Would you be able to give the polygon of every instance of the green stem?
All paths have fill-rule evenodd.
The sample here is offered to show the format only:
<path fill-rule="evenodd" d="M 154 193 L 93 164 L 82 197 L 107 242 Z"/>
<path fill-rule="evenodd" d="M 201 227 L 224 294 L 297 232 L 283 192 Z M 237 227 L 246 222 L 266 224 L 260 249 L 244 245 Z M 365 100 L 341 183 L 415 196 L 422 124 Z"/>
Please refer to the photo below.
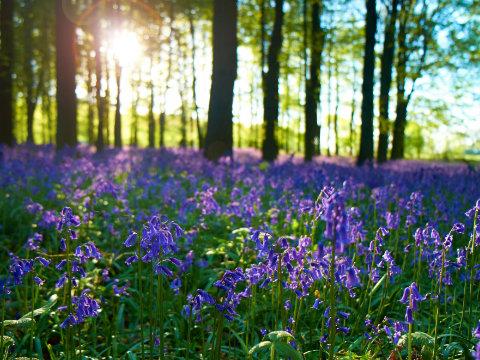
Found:
<path fill-rule="evenodd" d="M 335 292 L 335 263 L 336 241 L 336 236 L 334 233 L 331 249 L 331 255 L 329 280 L 330 292 L 330 318 L 329 341 L 329 360 L 334 360 L 334 351 L 336 332 L 336 326 L 335 319 L 336 321 Z"/>
<path fill-rule="evenodd" d="M 219 312 L 217 331 L 216 338 L 216 342 L 215 347 L 216 345 L 215 354 L 215 360 L 220 360 L 221 348 L 222 339 L 223 333 L 223 329 L 224 319 L 223 315 Z"/>
<path fill-rule="evenodd" d="M 159 273 L 157 280 L 157 294 L 158 304 L 157 304 L 159 311 L 159 331 L 160 345 L 159 358 L 162 359 L 164 358 L 164 298 L 163 279 L 161 275 Z"/>
<path fill-rule="evenodd" d="M 143 360 L 145 359 L 144 338 L 144 328 L 143 321 L 144 315 L 143 302 L 142 279 L 142 271 L 143 273 L 142 264 L 141 254 L 140 241 L 137 247 L 137 249 L 138 255 L 137 253 L 138 259 L 137 273 L 138 281 L 139 300 L 140 312 L 140 330 L 141 352 L 141 359 Z"/>
<path fill-rule="evenodd" d="M 413 325 L 411 324 L 409 324 L 408 333 L 408 360 L 412 360 L 412 329 Z"/>
<path fill-rule="evenodd" d="M 1 330 L 0 341 L 0 349 L 2 358 L 3 360 L 3 355 L 7 352 L 3 350 L 4 344 L 4 335 L 5 329 L 4 325 L 6 308 L 6 294 L 4 293 L 6 290 L 6 284 L 5 284 L 3 289 L 0 289 L 1 292 L 2 290 L 2 305 L 1 318 L 2 322 L 1 323 L 1 327 L 0 332 Z"/>

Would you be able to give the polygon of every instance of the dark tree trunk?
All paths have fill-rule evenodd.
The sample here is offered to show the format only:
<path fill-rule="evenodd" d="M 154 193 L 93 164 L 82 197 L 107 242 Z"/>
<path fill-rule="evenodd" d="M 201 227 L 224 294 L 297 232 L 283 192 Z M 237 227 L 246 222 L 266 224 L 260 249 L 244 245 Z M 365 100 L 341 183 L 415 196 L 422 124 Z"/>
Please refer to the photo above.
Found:
<path fill-rule="evenodd" d="M 398 41 L 398 51 L 396 69 L 397 102 L 396 105 L 396 118 L 394 124 L 391 157 L 393 159 L 402 159 L 404 156 L 404 135 L 406 124 L 408 97 L 407 99 L 405 86 L 406 82 L 407 48 L 406 41 L 407 27 L 406 14 L 402 14 L 402 18 L 399 24 Z M 408 11 L 408 6 L 405 6 L 401 11 Z"/>
<path fill-rule="evenodd" d="M 390 125 L 389 118 L 389 95 L 392 79 L 392 74 L 395 46 L 395 31 L 398 9 L 398 0 L 392 0 L 386 25 L 385 24 L 383 51 L 381 57 L 380 93 L 379 100 L 379 133 L 377 155 L 377 161 L 380 163 L 385 162 L 387 159 Z"/>
<path fill-rule="evenodd" d="M 155 145 L 155 128 L 154 107 L 154 85 L 152 81 L 152 79 L 149 84 L 150 90 L 149 112 L 148 113 L 148 147 L 153 148 Z"/>
<path fill-rule="evenodd" d="M 338 119 L 338 112 L 340 100 L 339 95 L 339 75 L 338 64 L 339 60 L 337 58 L 335 61 L 335 100 L 334 121 L 334 125 L 335 147 L 335 155 L 338 156 L 339 154 L 339 132 L 338 126 L 339 128 Z"/>
<path fill-rule="evenodd" d="M 349 146 L 350 156 L 353 156 L 354 138 L 354 122 L 356 110 L 356 105 L 357 83 L 357 70 L 354 64 L 353 65 L 353 82 L 352 87 L 353 89 L 353 93 L 351 101 L 350 128 L 349 129 Z"/>
<path fill-rule="evenodd" d="M 108 66 L 108 61 L 106 57 L 102 61 L 104 67 L 105 79 L 105 95 L 103 99 L 104 113 L 104 122 L 105 136 L 104 143 L 107 147 L 110 143 L 110 98 L 111 94 L 110 89 L 110 74 Z"/>
<path fill-rule="evenodd" d="M 267 161 L 274 161 L 278 155 L 278 145 L 275 132 L 277 126 L 279 110 L 279 78 L 280 68 L 279 57 L 282 45 L 282 32 L 283 18 L 284 14 L 283 9 L 284 0 L 275 0 L 275 18 L 267 60 L 268 70 L 263 77 L 264 101 L 264 112 L 265 136 L 262 148 L 263 159 Z"/>
<path fill-rule="evenodd" d="M 192 48 L 191 51 L 192 61 L 191 65 L 192 79 L 192 95 L 193 105 L 195 116 L 195 120 L 197 132 L 198 140 L 198 145 L 199 149 L 203 149 L 204 141 L 199 117 L 196 87 L 197 80 L 196 75 L 196 56 L 195 33 L 195 28 L 193 18 L 193 14 L 190 12 L 188 17 L 191 40 L 191 44 Z"/>
<path fill-rule="evenodd" d="M 57 81 L 57 92 L 56 96 L 57 104 L 57 148 L 61 148 L 66 145 L 73 146 L 77 145 L 77 140 L 76 117 L 77 113 L 76 82 L 75 78 L 76 74 L 76 29 L 74 23 L 71 22 L 64 12 L 62 4 L 63 0 L 56 0 L 56 59 Z"/>
<path fill-rule="evenodd" d="M 155 145 L 155 120 L 153 111 L 154 103 L 154 96 L 153 85 L 150 85 L 150 100 L 149 104 L 148 121 L 148 147 L 153 148 Z"/>
<path fill-rule="evenodd" d="M 237 0 L 214 0 L 213 29 L 213 59 L 212 80 L 209 106 L 207 132 L 205 143 L 204 153 L 207 158 L 215 161 L 224 155 L 232 155 L 233 139 L 232 109 L 234 84 L 237 73 Z"/>
<path fill-rule="evenodd" d="M 42 17 L 42 26 L 43 30 L 41 33 L 41 38 L 40 43 L 45 44 L 41 52 L 40 62 L 40 66 L 43 70 L 43 80 L 39 84 L 41 89 L 39 95 L 41 98 L 41 108 L 43 116 L 46 117 L 46 122 L 43 127 L 44 135 L 45 133 L 44 143 L 54 143 L 53 121 L 52 106 L 52 101 L 49 92 L 52 81 L 52 66 L 51 57 L 52 53 L 50 43 L 51 45 L 51 36 L 53 33 L 54 27 L 52 26 L 53 12 L 45 12 Z M 53 9 L 54 3 L 51 3 Z"/>
<path fill-rule="evenodd" d="M 88 124 L 87 123 L 88 128 L 87 131 L 89 144 L 94 144 L 95 140 L 95 134 L 94 123 L 95 109 L 94 111 L 95 103 L 95 98 L 93 82 L 93 76 L 95 64 L 94 63 L 94 59 L 88 54 L 87 65 L 87 82 L 88 104 L 87 116 Z"/>
<path fill-rule="evenodd" d="M 331 155 L 330 145 L 331 139 L 331 127 L 332 119 L 331 115 L 332 93 L 333 93 L 332 86 L 332 59 L 333 37 L 332 29 L 331 27 L 329 31 L 328 46 L 328 59 L 327 82 L 328 89 L 327 94 L 327 151 L 327 156 L 330 157 Z M 330 28 L 332 25 L 333 19 L 331 14 L 330 19 Z"/>
<path fill-rule="evenodd" d="M 14 26 L 13 22 L 14 12 L 14 0 L 2 0 L 0 11 L 0 73 L 0 144 L 5 144 L 11 146 L 14 144 L 13 123 L 14 112 L 13 97 L 13 77 L 12 79 L 14 56 Z"/>
<path fill-rule="evenodd" d="M 320 24 L 320 19 L 322 11 L 322 4 L 320 0 L 314 0 L 312 7 L 312 29 L 311 50 L 310 79 L 307 80 L 306 85 L 305 120 L 306 118 L 305 129 L 305 161 L 311 161 L 315 151 L 315 138 L 319 136 L 320 128 L 318 124 L 317 115 L 318 102 L 320 97 L 320 73 L 321 59 L 324 46 L 325 33 L 322 30 Z"/>
<path fill-rule="evenodd" d="M 373 117 L 374 113 L 373 104 L 374 96 L 373 92 L 374 84 L 375 54 L 374 52 L 376 27 L 377 23 L 376 0 L 366 0 L 366 7 L 367 11 L 366 18 L 366 26 L 365 33 L 366 35 L 364 53 L 364 64 L 363 73 L 361 117 L 362 121 L 361 130 L 360 149 L 357 164 L 361 165 L 368 161 L 369 162 L 373 160 L 374 152 L 373 129 Z"/>
<path fill-rule="evenodd" d="M 35 110 L 37 105 L 38 97 L 38 88 L 35 90 L 35 77 L 33 65 L 34 56 L 33 22 L 33 2 L 30 0 L 25 2 L 23 13 L 24 22 L 23 26 L 24 38 L 24 42 L 23 46 L 24 50 L 23 68 L 24 74 L 25 101 L 27 120 L 27 142 L 34 144 L 34 132 L 33 130 Z M 42 72 L 43 68 L 38 71 Z"/>
<path fill-rule="evenodd" d="M 105 146 L 104 137 L 104 131 L 105 113 L 104 100 L 102 96 L 102 58 L 100 48 L 101 47 L 100 40 L 100 29 L 97 29 L 97 33 L 94 35 L 95 51 L 95 64 L 96 86 L 95 84 L 96 92 L 96 99 L 98 120 L 97 135 L 96 144 L 97 152 L 101 152 Z"/>
<path fill-rule="evenodd" d="M 118 60 L 115 60 L 115 75 L 117 88 L 116 99 L 115 113 L 114 126 L 114 145 L 117 149 L 122 147 L 122 141 L 121 118 L 121 76 L 122 70 Z"/>
<path fill-rule="evenodd" d="M 164 148 L 165 146 L 165 121 L 166 117 L 165 112 L 163 112 L 160 114 L 159 121 L 159 142 L 160 148 Z"/>

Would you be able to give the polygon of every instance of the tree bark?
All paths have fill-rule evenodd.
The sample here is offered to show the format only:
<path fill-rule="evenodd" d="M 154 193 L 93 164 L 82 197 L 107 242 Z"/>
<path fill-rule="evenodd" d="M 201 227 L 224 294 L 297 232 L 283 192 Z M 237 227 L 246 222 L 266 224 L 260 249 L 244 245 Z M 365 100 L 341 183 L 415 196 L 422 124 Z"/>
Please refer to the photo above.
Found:
<path fill-rule="evenodd" d="M 77 143 L 76 117 L 77 113 L 76 82 L 75 78 L 76 74 L 76 29 L 74 24 L 68 18 L 64 12 L 62 0 L 56 0 L 56 50 L 57 92 L 56 96 L 57 104 L 57 135 L 56 140 L 58 150 L 66 145 L 74 147 Z"/>
<path fill-rule="evenodd" d="M 198 145 L 199 149 L 203 149 L 204 142 L 203 135 L 200 122 L 198 105 L 196 89 L 197 80 L 196 75 L 196 56 L 195 33 L 195 27 L 193 19 L 193 15 L 190 11 L 188 16 L 191 40 L 191 44 L 192 48 L 191 51 L 192 61 L 191 65 L 192 79 L 192 92 L 193 108 L 195 115 L 195 120 L 197 132 L 198 141 Z"/>
<path fill-rule="evenodd" d="M 338 119 L 338 113 L 340 100 L 339 95 L 339 71 L 338 66 L 339 60 L 335 58 L 335 100 L 334 121 L 334 125 L 335 147 L 335 155 L 338 156 L 339 154 L 339 132 L 338 126 L 339 128 Z"/>
<path fill-rule="evenodd" d="M 383 51 L 381 57 L 380 93 L 379 102 L 379 133 L 377 155 L 377 161 L 380 163 L 385 162 L 387 159 L 390 125 L 389 116 L 389 96 L 392 79 L 392 74 L 395 46 L 395 32 L 397 17 L 399 0 L 392 0 L 384 32 L 384 38 Z"/>
<path fill-rule="evenodd" d="M 97 135 L 96 144 L 97 152 L 101 152 L 105 145 L 104 136 L 105 114 L 104 99 L 102 95 L 102 66 L 101 45 L 100 41 L 101 37 L 100 30 L 100 26 L 99 24 L 94 35 L 95 61 L 95 67 L 96 83 L 95 87 L 96 91 L 96 99 L 98 120 Z M 96 11 L 99 11 L 98 7 Z"/>
<path fill-rule="evenodd" d="M 275 133 L 278 121 L 279 107 L 279 78 L 280 68 L 279 57 L 282 45 L 282 32 L 283 18 L 284 14 L 283 9 L 284 0 L 275 0 L 275 19 L 269 48 L 267 61 L 268 65 L 268 72 L 263 76 L 264 100 L 264 112 L 265 136 L 262 148 L 262 155 L 264 160 L 269 161 L 274 161 L 278 155 L 278 145 Z"/>
<path fill-rule="evenodd" d="M 87 123 L 88 128 L 87 131 L 89 144 L 95 144 L 95 131 L 94 127 L 95 107 L 95 95 L 93 83 L 93 76 L 95 65 L 94 59 L 88 53 L 87 66 L 87 82 L 88 104 L 87 117 L 88 125 Z"/>
<path fill-rule="evenodd" d="M 115 64 L 115 76 L 117 88 L 116 99 L 115 113 L 114 124 L 114 146 L 117 148 L 121 148 L 122 146 L 121 113 L 121 79 L 122 69 L 118 59 L 116 59 Z"/>
<path fill-rule="evenodd" d="M 322 32 L 320 19 L 323 6 L 321 0 L 314 0 L 312 6 L 312 28 L 311 51 L 310 74 L 310 79 L 306 80 L 306 86 L 305 117 L 306 121 L 305 126 L 305 161 L 311 161 L 315 151 L 315 138 L 319 137 L 320 128 L 317 117 L 318 102 L 320 97 L 320 72 L 321 60 L 325 41 L 325 34 L 323 30 Z"/>
<path fill-rule="evenodd" d="M 154 89 L 152 69 L 150 69 L 151 78 L 149 82 L 150 98 L 149 104 L 148 119 L 148 147 L 153 148 L 155 145 L 155 129 L 154 106 Z M 152 67 L 152 62 L 153 64 L 152 58 L 151 60 L 150 67 Z"/>
<path fill-rule="evenodd" d="M 228 155 L 232 156 L 233 148 L 233 135 L 232 112 L 234 83 L 237 75 L 237 0 L 214 0 L 213 29 L 213 57 L 212 80 L 209 105 L 207 132 L 205 143 L 204 153 L 207 158 L 211 160 L 218 160 L 221 156 Z"/>
<path fill-rule="evenodd" d="M 39 75 L 38 82 L 35 78 L 35 71 L 33 66 L 34 56 L 33 22 L 34 20 L 33 15 L 34 11 L 33 6 L 33 0 L 25 1 L 23 12 L 24 23 L 23 25 L 24 45 L 23 43 L 24 53 L 23 65 L 24 77 L 25 100 L 27 120 L 27 142 L 32 144 L 35 142 L 34 137 L 33 124 L 34 126 L 34 116 L 38 101 L 38 97 L 40 78 L 43 76 Z M 45 70 L 41 67 L 39 71 L 40 75 Z"/>
<path fill-rule="evenodd" d="M 14 25 L 13 21 L 14 13 L 14 0 L 1 0 L 0 11 L 0 67 L 0 144 L 5 144 L 11 147 L 14 143 L 13 124 L 14 113 L 13 94 L 13 79 L 12 75 L 13 71 L 14 53 Z"/>
<path fill-rule="evenodd" d="M 374 46 L 375 48 L 375 37 L 377 21 L 376 4 L 376 0 L 366 0 L 366 8 L 367 8 L 365 32 L 366 36 L 364 52 L 364 63 L 363 74 L 362 93 L 361 120 L 362 118 L 361 130 L 360 149 L 357 164 L 361 165 L 368 161 L 369 162 L 373 161 L 374 152 L 373 129 L 373 95 L 374 81 L 375 59 Z"/>
<path fill-rule="evenodd" d="M 406 125 L 407 109 L 407 99 L 405 86 L 407 74 L 406 73 L 407 58 L 408 58 L 406 41 L 407 31 L 407 21 L 410 1 L 408 1 L 402 8 L 401 18 L 399 23 L 398 42 L 398 50 L 396 68 L 397 103 L 396 104 L 396 118 L 394 123 L 391 159 L 402 159 L 404 156 L 405 129 Z"/>

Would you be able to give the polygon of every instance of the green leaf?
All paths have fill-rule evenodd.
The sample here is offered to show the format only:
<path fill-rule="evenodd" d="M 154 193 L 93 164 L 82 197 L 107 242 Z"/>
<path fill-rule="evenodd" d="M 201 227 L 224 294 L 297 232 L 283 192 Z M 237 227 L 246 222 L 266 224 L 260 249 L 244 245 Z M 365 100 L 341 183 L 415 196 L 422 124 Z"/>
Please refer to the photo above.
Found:
<path fill-rule="evenodd" d="M 416 332 L 412 333 L 412 346 L 418 348 L 420 348 L 425 347 L 429 349 L 433 349 L 434 343 L 434 338 L 431 336 L 423 332 Z M 407 345 L 408 343 L 408 334 L 404 334 L 400 339 L 398 343 L 398 347 L 403 347 Z"/>
<path fill-rule="evenodd" d="M 249 355 L 251 355 L 255 353 L 263 350 L 268 349 L 272 346 L 272 342 L 270 341 L 263 341 L 251 348 L 249 352 Z"/>
<path fill-rule="evenodd" d="M 22 317 L 23 318 L 21 318 L 17 320 L 5 320 L 3 323 L 6 329 L 7 328 L 18 328 L 23 329 L 28 328 L 32 326 L 32 323 L 36 323 L 34 319 Z"/>
<path fill-rule="evenodd" d="M 131 360 L 137 360 L 136 356 L 132 351 L 128 351 L 127 354 L 128 359 Z"/>
<path fill-rule="evenodd" d="M 292 347 L 291 345 L 286 343 L 280 342 L 274 342 L 274 344 L 273 345 L 278 354 L 283 356 L 287 358 L 291 358 L 293 360 L 303 360 L 303 355 Z"/>
<path fill-rule="evenodd" d="M 39 337 L 36 337 L 35 340 L 35 350 L 39 359 L 39 360 L 43 360 L 43 354 L 41 341 Z"/>
<path fill-rule="evenodd" d="M 294 336 L 289 333 L 285 331 L 272 331 L 274 332 L 270 332 L 266 337 L 273 342 L 283 341 L 294 340 Z"/>
<path fill-rule="evenodd" d="M 233 234 L 240 234 L 247 235 L 250 231 L 250 229 L 245 227 L 241 227 L 243 228 L 238 228 L 233 230 L 232 233 Z"/>
<path fill-rule="evenodd" d="M 45 305 L 33 311 L 33 317 L 39 316 L 49 311 L 56 304 L 58 297 L 55 293 L 49 299 Z M 32 318 L 32 312 L 29 312 L 20 319 L 28 319 Z"/>
<path fill-rule="evenodd" d="M 124 322 L 124 313 L 125 305 L 123 302 L 119 307 L 119 308 L 116 320 L 116 325 L 117 331 L 120 331 L 122 329 Z"/>
<path fill-rule="evenodd" d="M 385 273 L 375 285 L 371 291 L 369 295 L 371 298 L 379 288 L 386 278 L 387 273 L 386 275 Z"/>

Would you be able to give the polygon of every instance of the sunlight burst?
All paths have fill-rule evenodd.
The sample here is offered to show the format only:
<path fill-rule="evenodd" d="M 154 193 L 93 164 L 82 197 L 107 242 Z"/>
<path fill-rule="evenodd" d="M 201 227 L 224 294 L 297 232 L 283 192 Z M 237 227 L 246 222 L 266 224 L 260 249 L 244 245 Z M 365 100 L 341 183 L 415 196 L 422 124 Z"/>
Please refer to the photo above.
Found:
<path fill-rule="evenodd" d="M 118 60 L 123 68 L 131 67 L 137 63 L 138 63 L 142 56 L 143 51 L 142 46 L 137 36 L 134 32 L 126 30 L 121 30 L 123 31 L 116 32 L 111 39 L 109 48 L 114 58 Z"/>

